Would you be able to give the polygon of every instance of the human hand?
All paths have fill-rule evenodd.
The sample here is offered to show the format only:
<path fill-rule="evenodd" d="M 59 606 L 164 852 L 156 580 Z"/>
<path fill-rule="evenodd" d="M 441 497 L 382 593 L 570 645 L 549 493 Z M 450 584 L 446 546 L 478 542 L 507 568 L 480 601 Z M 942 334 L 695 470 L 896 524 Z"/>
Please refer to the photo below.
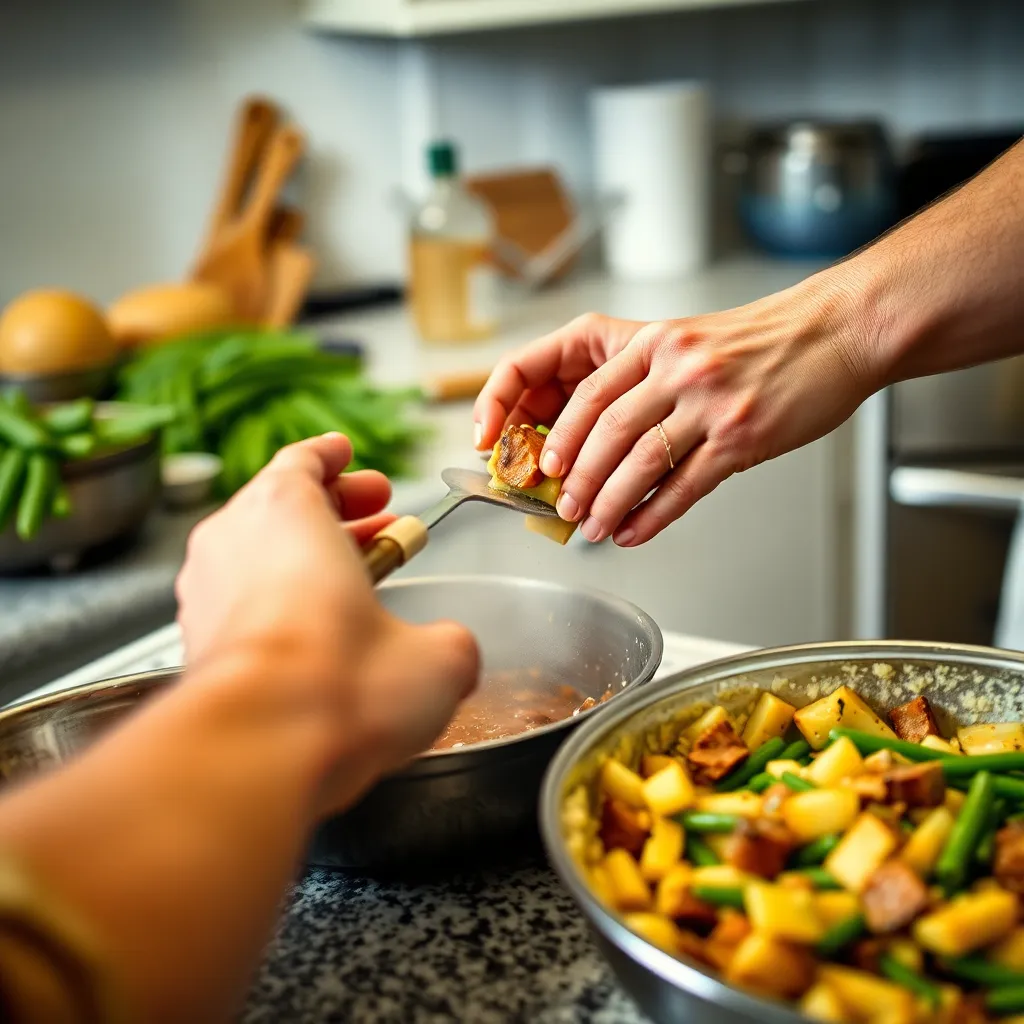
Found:
<path fill-rule="evenodd" d="M 564 480 L 558 512 L 567 521 L 582 521 L 581 534 L 594 543 L 611 535 L 619 546 L 635 546 L 650 540 L 728 477 L 820 437 L 844 421 L 874 389 L 861 330 L 838 271 L 739 309 L 705 316 L 648 324 L 588 315 L 502 359 L 478 398 L 474 413 L 478 448 L 491 448 L 506 423 L 554 423 L 542 453 L 541 470 Z"/>
<path fill-rule="evenodd" d="M 392 770 L 431 745 L 476 683 L 478 660 L 475 642 L 466 629 L 450 623 L 416 628 L 393 617 L 378 603 L 358 549 L 394 518 L 383 513 L 391 488 L 382 474 L 366 471 L 338 476 L 353 457 L 350 442 L 339 435 L 326 435 L 282 449 L 272 463 L 220 510 L 198 526 L 190 537 L 187 558 L 177 583 L 179 614 L 190 669 L 226 656 L 280 657 L 287 670 L 281 681 L 283 698 L 319 700 L 335 721 L 350 770 L 353 753 L 367 779 Z"/>

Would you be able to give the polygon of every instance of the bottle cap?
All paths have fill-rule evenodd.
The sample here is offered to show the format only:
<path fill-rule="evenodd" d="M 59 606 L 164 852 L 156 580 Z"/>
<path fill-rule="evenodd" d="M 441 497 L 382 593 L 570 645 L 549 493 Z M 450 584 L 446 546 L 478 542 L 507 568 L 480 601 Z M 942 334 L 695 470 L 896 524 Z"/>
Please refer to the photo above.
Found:
<path fill-rule="evenodd" d="M 457 175 L 457 159 L 454 144 L 442 140 L 431 145 L 428 150 L 428 160 L 431 176 L 436 177 L 449 177 Z"/>

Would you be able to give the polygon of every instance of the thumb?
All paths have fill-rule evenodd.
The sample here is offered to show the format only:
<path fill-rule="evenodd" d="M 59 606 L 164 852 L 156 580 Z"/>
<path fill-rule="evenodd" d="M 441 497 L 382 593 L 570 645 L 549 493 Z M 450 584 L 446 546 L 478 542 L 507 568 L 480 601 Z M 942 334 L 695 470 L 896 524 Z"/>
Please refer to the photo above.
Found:
<path fill-rule="evenodd" d="M 433 661 L 436 671 L 445 672 L 451 679 L 461 701 L 474 691 L 478 683 L 481 666 L 481 657 L 478 644 L 472 633 L 462 625 L 451 621 L 442 621 L 419 628 L 425 649 L 424 653 Z"/>

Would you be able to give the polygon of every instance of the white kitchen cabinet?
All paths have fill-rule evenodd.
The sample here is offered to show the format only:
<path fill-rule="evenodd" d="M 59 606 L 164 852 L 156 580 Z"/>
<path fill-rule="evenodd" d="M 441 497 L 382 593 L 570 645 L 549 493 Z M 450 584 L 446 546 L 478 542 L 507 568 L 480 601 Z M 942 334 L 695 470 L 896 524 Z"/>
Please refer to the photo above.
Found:
<path fill-rule="evenodd" d="M 768 3 L 791 2 L 796 0 L 303 0 L 303 10 L 306 23 L 316 30 L 342 33 L 411 38 L 446 34 L 579 21 L 663 12 Z"/>

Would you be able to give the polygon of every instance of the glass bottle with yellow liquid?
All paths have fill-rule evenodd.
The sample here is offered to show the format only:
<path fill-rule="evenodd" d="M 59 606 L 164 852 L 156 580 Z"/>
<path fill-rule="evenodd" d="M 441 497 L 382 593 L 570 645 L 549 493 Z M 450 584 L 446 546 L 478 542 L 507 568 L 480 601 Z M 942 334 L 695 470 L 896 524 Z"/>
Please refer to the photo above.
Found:
<path fill-rule="evenodd" d="M 498 325 L 497 273 L 491 256 L 495 232 L 493 219 L 487 206 L 467 191 L 459 181 L 456 150 L 452 144 L 444 142 L 432 145 L 428 152 L 429 166 L 433 182 L 432 192 L 413 216 L 410 235 L 410 300 L 413 319 L 423 340 L 432 343 L 468 342 L 484 340 L 494 335 Z"/>

